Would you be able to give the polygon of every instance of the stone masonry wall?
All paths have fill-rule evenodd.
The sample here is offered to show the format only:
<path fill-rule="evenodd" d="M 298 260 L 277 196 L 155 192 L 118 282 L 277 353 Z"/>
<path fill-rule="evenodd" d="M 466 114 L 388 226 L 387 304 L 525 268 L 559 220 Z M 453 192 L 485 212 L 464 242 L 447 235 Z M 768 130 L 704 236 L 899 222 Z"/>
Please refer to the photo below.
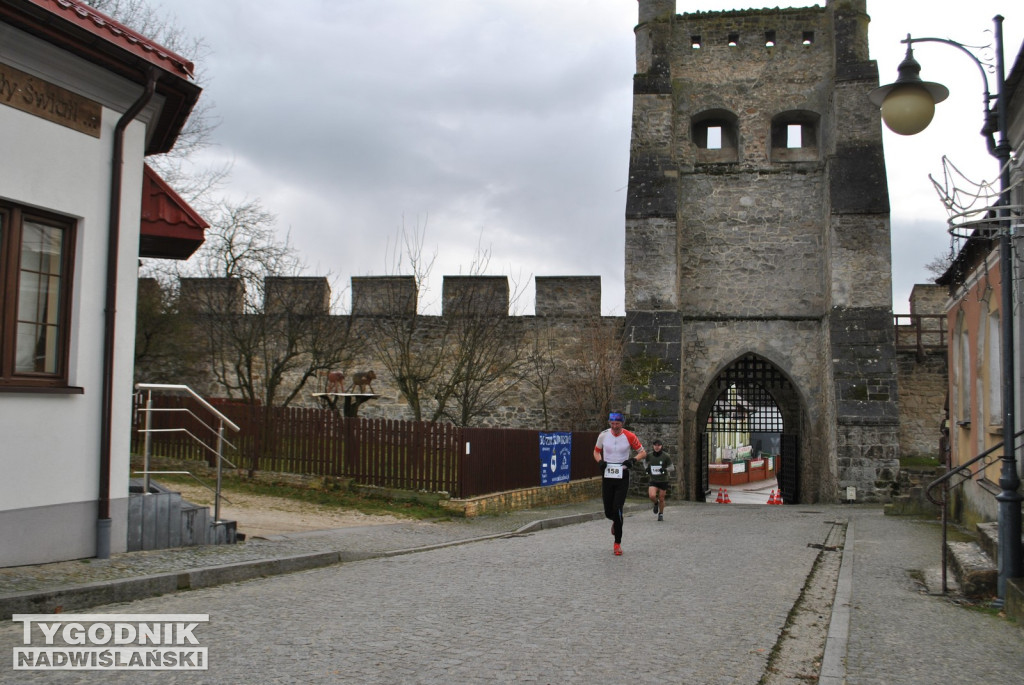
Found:
<path fill-rule="evenodd" d="M 679 247 L 680 309 L 686 316 L 733 317 L 822 316 L 824 309 L 823 181 L 820 176 L 789 172 L 771 174 L 735 173 L 728 176 L 705 174 L 686 174 L 680 185 L 687 209 L 679 219 Z"/>
<path fill-rule="evenodd" d="M 888 206 L 879 117 L 865 96 L 877 82 L 877 67 L 868 57 L 866 0 L 827 0 L 824 7 L 677 13 L 675 0 L 639 0 L 629 177 L 625 222 L 625 317 L 600 317 L 600 282 L 596 277 L 538 277 L 536 316 L 512 318 L 522 333 L 552 341 L 557 364 L 572 364 L 585 328 L 595 326 L 623 333 L 626 345 L 622 366 L 626 412 L 646 442 L 659 437 L 677 457 L 681 495 L 698 499 L 697 441 L 718 392 L 716 377 L 737 360 L 752 354 L 769 361 L 790 383 L 783 408 L 788 430 L 799 434 L 800 502 L 833 501 L 847 484 L 858 488 L 860 500 L 884 499 L 898 468 L 901 440 L 911 444 L 898 425 L 900 394 L 931 383 L 935 369 L 898 366 L 893 344 Z M 410 277 L 353 278 L 353 313 L 356 330 L 371 335 L 375 316 L 415 311 L 415 286 Z M 481 290 L 488 307 L 508 302 L 508 283 L 492 277 L 445 277 L 442 317 L 422 317 L 426 336 L 455 312 L 450 307 L 467 292 Z M 521 382 L 483 424 L 537 427 L 543 416 L 537 388 Z M 407 409 L 388 375 L 367 354 L 346 371 L 376 369 L 379 398 L 360 407 L 360 415 L 408 418 Z M 804 140 L 798 149 L 784 146 L 789 125 L 800 127 Z M 721 129 L 721 147 L 712 150 L 710 131 Z"/>
<path fill-rule="evenodd" d="M 601 282 L 599 276 L 567 276 L 543 277 L 537 276 L 535 280 L 536 299 L 535 304 L 535 312 L 537 317 L 552 316 L 601 316 Z"/>
<path fill-rule="evenodd" d="M 635 361 L 627 366 L 624 388 L 631 425 L 648 442 L 660 438 L 673 456 L 689 453 L 699 431 L 700 402 L 724 362 L 709 352 L 716 349 L 728 360 L 751 350 L 784 369 L 808 409 L 803 421 L 801 452 L 808 455 L 827 449 L 827 440 L 817 436 L 827 434 L 827 412 L 807 400 L 822 393 L 823 367 L 829 354 L 820 346 L 822 321 L 809 320 L 694 321 L 672 312 L 635 312 L 626 317 L 603 317 L 592 311 L 599 296 L 588 290 L 576 299 L 572 292 L 599 283 L 599 277 L 554 278 L 538 288 L 550 296 L 543 316 L 513 317 L 525 330 L 555 342 L 554 357 L 560 363 L 572 362 L 581 331 L 596 325 L 612 328 L 612 337 L 621 337 L 626 326 L 627 355 Z M 901 419 L 899 442 L 904 453 L 933 454 L 945 390 L 944 354 L 930 354 L 920 363 L 913 352 L 897 355 Z M 872 468 L 877 472 L 876 456 L 891 452 L 891 439 L 876 427 L 855 426 L 844 432 L 839 442 L 844 466 L 868 479 Z M 544 419 L 537 388 L 524 383 L 510 390 L 499 408 L 481 424 L 511 427 L 538 427 Z M 360 415 L 371 418 L 412 419 L 392 380 L 368 353 L 343 372 L 373 369 L 379 373 L 374 387 L 381 397 L 360 407 Z M 401 277 L 380 277 L 369 283 L 353 284 L 354 309 L 364 312 L 381 305 L 381 288 L 390 283 L 407 295 L 410 282 Z M 827 461 L 804 460 L 800 481 L 813 491 L 830 482 L 838 484 Z M 298 404 L 319 406 L 312 393 L 323 391 L 326 380 L 320 379 L 306 389 Z M 356 326 L 361 335 L 370 335 L 375 322 L 372 316 L 357 317 Z M 693 486 L 694 471 L 685 471 L 680 460 L 680 484 L 684 493 Z M 224 394 L 209 384 L 198 384 L 195 389 L 215 397 Z M 441 324 L 440 317 L 422 317 L 424 329 Z M 565 417 L 554 414 L 552 428 L 563 428 Z M 870 454 L 863 457 L 854 445 L 868 446 Z M 140 287 L 155 288 L 156 282 L 140 280 Z M 592 428 L 603 427 L 602 417 L 596 416 Z M 202 285 L 192 281 L 187 292 L 195 292 Z M 215 293 L 224 290 L 224 283 L 212 283 Z"/>
<path fill-rule="evenodd" d="M 916 455 L 940 458 L 939 448 L 940 426 L 945 414 L 944 405 L 948 384 L 948 375 L 945 351 L 927 353 L 921 358 L 913 351 L 899 351 L 897 357 L 900 404 L 900 448 L 903 455 Z"/>

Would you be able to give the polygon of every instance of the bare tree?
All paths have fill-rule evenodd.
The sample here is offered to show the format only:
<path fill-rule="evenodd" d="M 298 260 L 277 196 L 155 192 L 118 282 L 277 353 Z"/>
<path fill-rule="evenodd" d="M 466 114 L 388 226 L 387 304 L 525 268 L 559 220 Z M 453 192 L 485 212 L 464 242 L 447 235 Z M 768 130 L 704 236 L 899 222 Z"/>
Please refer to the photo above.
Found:
<path fill-rule="evenodd" d="M 255 202 L 226 205 L 187 272 L 200 278 L 183 280 L 181 308 L 189 314 L 189 327 L 201 345 L 216 389 L 250 404 L 262 406 L 262 420 L 249 467 L 252 473 L 273 447 L 273 408 L 288 406 L 315 380 L 333 369 L 346 366 L 363 351 L 360 337 L 353 335 L 353 317 L 333 314 L 339 299 L 332 300 L 327 278 L 301 276 L 305 268 L 289 240 L 278 240 L 274 228 L 274 217 Z"/>
<path fill-rule="evenodd" d="M 164 154 L 150 156 L 147 161 L 187 202 L 205 216 L 216 200 L 211 198 L 226 180 L 230 172 L 230 165 L 213 168 L 199 168 L 190 162 L 195 153 L 207 148 L 219 123 L 213 113 L 215 105 L 206 97 L 200 99 L 192 111 L 172 150 Z M 205 79 L 202 60 L 210 53 L 204 38 L 191 35 L 179 24 L 174 16 L 149 4 L 146 0 L 90 0 L 90 5 L 141 34 L 196 64 L 196 81 L 201 84 Z"/>
<path fill-rule="evenodd" d="M 567 410 L 573 430 L 583 430 L 594 425 L 595 417 L 607 416 L 608 412 L 617 407 L 622 379 L 623 332 L 620 324 L 613 320 L 588 323 L 580 332 L 579 339 L 565 363 L 564 375 L 558 385 L 561 390 L 560 402 Z"/>
<path fill-rule="evenodd" d="M 407 227 L 404 218 L 391 245 L 391 263 L 387 268 L 390 273 L 410 272 L 407 279 L 395 275 L 384 280 L 376 293 L 379 300 L 374 310 L 367 334 L 367 343 L 374 356 L 391 377 L 412 413 L 414 420 L 421 421 L 428 415 L 432 384 L 441 373 L 444 363 L 447 344 L 447 329 L 436 324 L 438 318 L 418 315 L 418 300 L 426 291 L 426 284 L 436 259 L 437 253 L 426 254 L 424 248 L 426 221 L 421 225 L 418 218 L 414 226 Z M 366 315 L 360 311 L 361 316 L 367 321 Z"/>
<path fill-rule="evenodd" d="M 929 262 L 923 267 L 937 279 L 945 274 L 954 261 L 954 256 L 951 251 L 937 255 Z"/>
<path fill-rule="evenodd" d="M 194 343 L 192 334 L 179 311 L 178 283 L 176 279 L 158 278 L 139 279 L 137 303 L 134 374 L 136 382 L 195 384 L 195 380 L 202 377 L 201 367 L 205 358 Z"/>
<path fill-rule="evenodd" d="M 500 405 L 507 393 L 526 378 L 529 368 L 522 318 L 509 316 L 509 298 L 496 297 L 484 281 L 478 286 L 469 285 L 460 289 L 459 295 L 445 305 L 449 355 L 442 375 L 436 384 L 435 398 L 437 402 L 436 415 L 445 417 L 461 426 L 471 425 Z"/>
<path fill-rule="evenodd" d="M 552 417 L 552 399 L 553 383 L 556 381 L 560 366 L 555 354 L 555 346 L 551 329 L 538 321 L 533 326 L 526 362 L 528 370 L 523 379 L 538 391 L 540 399 L 543 418 L 544 430 L 550 430 Z"/>
<path fill-rule="evenodd" d="M 509 310 L 518 300 L 522 291 L 517 285 L 509 296 L 506 279 L 504 296 L 495 298 L 494 281 L 483 276 L 489 262 L 489 251 L 479 248 L 460 287 L 443 295 L 443 317 L 418 314 L 416 296 L 426 292 L 426 284 L 436 258 L 436 252 L 428 254 L 424 249 L 426 222 L 408 228 L 403 221 L 393 243 L 390 270 L 394 273 L 411 270 L 411 284 L 396 276 L 388 279 L 377 294 L 383 301 L 373 315 L 373 327 L 367 327 L 370 347 L 376 358 L 391 376 L 416 420 L 448 420 L 460 425 L 469 425 L 497 407 L 510 388 L 522 381 L 527 370 L 523 325 L 509 316 Z"/>
<path fill-rule="evenodd" d="M 186 272 L 201 277 L 207 287 L 190 289 L 189 296 L 197 301 L 186 303 L 193 314 L 193 330 L 203 337 L 214 379 L 229 395 L 267 406 L 286 406 L 297 398 L 307 384 L 325 372 L 350 363 L 362 349 L 357 338 L 351 335 L 352 316 L 331 316 L 332 305 L 327 279 L 300 277 L 305 268 L 288 238 L 279 240 L 274 229 L 275 217 L 254 201 L 225 204 L 217 222 L 207 231 L 207 239 Z"/>

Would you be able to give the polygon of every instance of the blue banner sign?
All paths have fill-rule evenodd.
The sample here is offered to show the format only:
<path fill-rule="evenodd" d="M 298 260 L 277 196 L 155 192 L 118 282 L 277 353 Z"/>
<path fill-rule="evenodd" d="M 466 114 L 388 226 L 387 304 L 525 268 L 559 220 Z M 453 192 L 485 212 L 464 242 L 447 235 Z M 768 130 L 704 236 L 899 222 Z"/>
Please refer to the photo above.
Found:
<path fill-rule="evenodd" d="M 541 432 L 539 436 L 540 450 L 541 486 L 547 486 L 570 481 L 571 450 L 572 432 Z"/>

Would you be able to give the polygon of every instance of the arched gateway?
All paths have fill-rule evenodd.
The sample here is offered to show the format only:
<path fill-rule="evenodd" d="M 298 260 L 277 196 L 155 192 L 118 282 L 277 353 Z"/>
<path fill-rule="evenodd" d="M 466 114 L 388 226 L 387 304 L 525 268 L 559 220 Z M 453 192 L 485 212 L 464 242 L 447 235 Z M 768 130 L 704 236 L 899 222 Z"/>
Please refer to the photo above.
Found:
<path fill-rule="evenodd" d="M 697 412 L 697 424 L 704 427 L 691 453 L 697 457 L 700 477 L 697 493 L 712 494 L 717 486 L 773 479 L 777 480 L 785 503 L 797 503 L 799 488 L 799 434 L 800 400 L 793 386 L 781 371 L 769 361 L 751 353 L 744 356 L 725 367 L 707 388 Z"/>
<path fill-rule="evenodd" d="M 727 445 L 719 430 L 732 429 L 734 443 L 760 432 L 779 437 L 777 448 L 762 435 L 760 452 L 780 456 L 786 502 L 836 501 L 852 485 L 859 501 L 886 501 L 898 471 L 899 427 L 891 285 L 889 210 L 879 114 L 866 96 L 878 83 L 877 68 L 868 53 L 866 0 L 827 0 L 822 7 L 676 14 L 675 0 L 639 0 L 628 194 L 625 215 L 625 371 L 627 419 L 646 442 L 659 437 L 678 464 L 675 496 L 701 501 L 709 488 L 707 468 Z M 747 423 L 764 420 L 767 431 L 735 430 L 740 413 Z"/>

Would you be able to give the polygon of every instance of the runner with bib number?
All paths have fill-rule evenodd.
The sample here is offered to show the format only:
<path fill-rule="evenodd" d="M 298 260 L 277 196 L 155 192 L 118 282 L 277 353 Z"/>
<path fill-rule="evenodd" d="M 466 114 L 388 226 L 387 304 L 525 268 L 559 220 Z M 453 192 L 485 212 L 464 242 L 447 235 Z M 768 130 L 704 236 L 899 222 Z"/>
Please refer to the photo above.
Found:
<path fill-rule="evenodd" d="M 634 433 L 623 428 L 623 415 L 619 412 L 611 412 L 609 416 L 609 428 L 599 433 L 593 456 L 602 468 L 602 494 L 605 516 L 612 521 L 612 533 L 614 537 L 613 551 L 615 555 L 622 555 L 621 543 L 623 528 L 623 509 L 629 486 L 629 470 L 636 460 L 644 458 L 647 454 L 639 439 Z M 635 450 L 635 459 L 630 453 Z"/>

